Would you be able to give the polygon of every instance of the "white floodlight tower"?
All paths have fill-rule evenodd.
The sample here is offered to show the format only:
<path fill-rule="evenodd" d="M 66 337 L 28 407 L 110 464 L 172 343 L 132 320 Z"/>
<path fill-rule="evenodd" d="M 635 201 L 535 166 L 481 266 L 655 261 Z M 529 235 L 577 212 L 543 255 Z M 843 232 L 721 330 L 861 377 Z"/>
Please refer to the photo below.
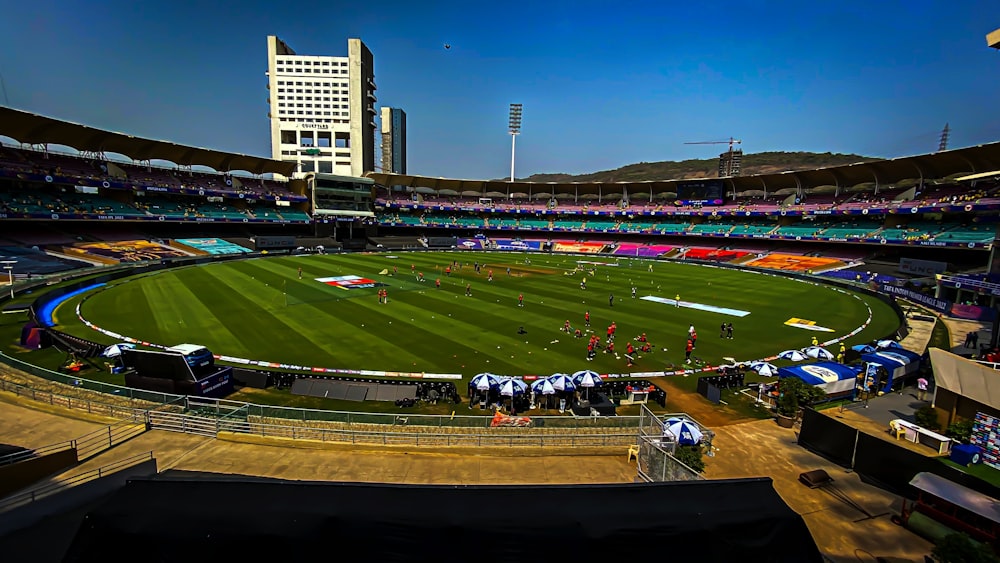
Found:
<path fill-rule="evenodd" d="M 0 265 L 2 265 L 3 269 L 7 270 L 9 280 L 10 294 L 10 298 L 14 300 L 14 294 L 13 269 L 17 261 L 12 261 L 9 260 L 5 261 L 0 261 Z"/>
<path fill-rule="evenodd" d="M 516 136 L 520 133 L 522 118 L 522 111 L 523 105 L 519 103 L 511 103 L 509 110 L 509 132 L 512 138 L 511 169 L 510 181 L 513 182 L 515 178 L 515 152 Z"/>

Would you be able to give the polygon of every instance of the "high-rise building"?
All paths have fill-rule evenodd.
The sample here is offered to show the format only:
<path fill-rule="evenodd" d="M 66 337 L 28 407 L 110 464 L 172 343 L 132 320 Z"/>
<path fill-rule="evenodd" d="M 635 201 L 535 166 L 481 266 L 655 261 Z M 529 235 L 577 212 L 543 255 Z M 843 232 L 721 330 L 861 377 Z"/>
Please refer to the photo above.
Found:
<path fill-rule="evenodd" d="M 382 151 L 381 160 L 382 173 L 406 174 L 406 164 L 407 160 L 406 149 L 406 114 L 401 108 L 381 107 L 381 147 Z"/>
<path fill-rule="evenodd" d="M 348 39 L 347 57 L 298 55 L 284 42 L 275 36 L 267 36 L 269 106 L 272 159 L 299 163 L 298 176 L 313 172 L 358 177 L 375 170 L 375 89 L 372 54 L 360 39 Z"/>

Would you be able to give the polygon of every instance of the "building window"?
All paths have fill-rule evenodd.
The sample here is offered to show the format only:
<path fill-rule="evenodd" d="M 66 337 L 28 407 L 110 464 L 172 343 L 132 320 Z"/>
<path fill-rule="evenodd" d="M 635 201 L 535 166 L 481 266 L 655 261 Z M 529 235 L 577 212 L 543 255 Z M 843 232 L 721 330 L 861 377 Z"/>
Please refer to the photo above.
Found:
<path fill-rule="evenodd" d="M 314 161 L 301 161 L 301 170 L 303 173 L 314 172 Z"/>
<path fill-rule="evenodd" d="M 318 168 L 317 172 L 322 173 L 332 173 L 333 169 L 332 161 L 317 161 Z"/>

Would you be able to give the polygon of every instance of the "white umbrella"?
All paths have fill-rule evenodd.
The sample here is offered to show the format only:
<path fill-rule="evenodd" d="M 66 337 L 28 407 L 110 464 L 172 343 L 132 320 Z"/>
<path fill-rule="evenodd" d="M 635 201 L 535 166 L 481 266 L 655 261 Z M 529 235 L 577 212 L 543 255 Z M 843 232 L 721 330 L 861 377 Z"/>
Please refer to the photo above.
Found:
<path fill-rule="evenodd" d="M 703 434 L 697 426 L 692 422 L 683 418 L 670 418 L 665 423 L 665 430 L 669 432 L 677 438 L 678 444 L 683 445 L 695 445 L 701 442 Z"/>
<path fill-rule="evenodd" d="M 589 399 L 589 388 L 591 388 L 602 384 L 602 380 L 599 374 L 591 370 L 581 370 L 573 374 L 573 378 L 579 386 L 586 389 L 586 395 Z"/>
<path fill-rule="evenodd" d="M 819 346 L 810 346 L 804 350 L 805 354 L 809 357 L 817 359 L 826 360 L 834 360 L 836 356 L 824 348 Z"/>
<path fill-rule="evenodd" d="M 548 378 L 542 378 L 532 383 L 531 388 L 536 394 L 545 395 L 551 395 L 556 393 L 556 390 L 551 383 Z"/>
<path fill-rule="evenodd" d="M 125 350 L 134 349 L 136 345 L 129 343 L 119 343 L 110 346 L 103 351 L 101 355 L 107 358 L 115 358 L 121 356 Z"/>
<path fill-rule="evenodd" d="M 557 373 L 547 378 L 551 383 L 553 387 L 556 391 L 575 391 L 577 386 L 571 377 L 566 374 L 559 374 Z"/>
<path fill-rule="evenodd" d="M 482 373 L 473 377 L 469 382 L 479 391 L 488 391 L 499 385 L 499 379 L 496 375 L 489 373 Z"/>
<path fill-rule="evenodd" d="M 807 356 L 798 350 L 787 350 L 778 354 L 778 357 L 784 359 L 792 361 L 801 361 L 807 359 Z"/>
<path fill-rule="evenodd" d="M 778 371 L 777 366 L 766 362 L 761 361 L 759 362 L 753 362 L 749 364 L 749 369 L 756 371 L 760 375 L 766 377 L 772 377 L 777 375 Z"/>
<path fill-rule="evenodd" d="M 602 380 L 600 376 L 597 372 L 590 370 L 583 370 L 575 372 L 572 376 L 573 380 L 581 387 L 593 387 L 601 384 Z"/>
<path fill-rule="evenodd" d="M 508 377 L 503 379 L 500 381 L 499 390 L 500 395 L 511 397 L 523 394 L 528 388 L 527 384 L 522 380 Z"/>

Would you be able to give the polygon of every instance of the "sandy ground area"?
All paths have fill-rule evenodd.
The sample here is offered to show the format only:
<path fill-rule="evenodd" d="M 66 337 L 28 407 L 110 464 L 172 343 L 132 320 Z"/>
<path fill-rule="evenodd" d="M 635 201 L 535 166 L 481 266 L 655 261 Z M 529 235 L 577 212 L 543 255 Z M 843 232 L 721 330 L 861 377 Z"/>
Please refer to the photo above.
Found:
<path fill-rule="evenodd" d="M 791 508 L 802 515 L 822 552 L 836 562 L 875 561 L 871 555 L 921 562 L 924 554 L 929 554 L 932 545 L 913 533 L 892 523 L 889 517 L 899 511 L 901 499 L 879 488 L 863 483 L 858 476 L 796 445 L 795 431 L 779 427 L 773 420 L 763 420 L 717 428 L 714 446 L 718 448 L 714 457 L 707 458 L 706 478 L 732 478 L 766 474 L 773 479 L 775 489 Z M 823 489 L 811 489 L 798 481 L 799 473 L 822 468 L 833 478 L 836 488 L 869 514 L 864 513 Z"/>

